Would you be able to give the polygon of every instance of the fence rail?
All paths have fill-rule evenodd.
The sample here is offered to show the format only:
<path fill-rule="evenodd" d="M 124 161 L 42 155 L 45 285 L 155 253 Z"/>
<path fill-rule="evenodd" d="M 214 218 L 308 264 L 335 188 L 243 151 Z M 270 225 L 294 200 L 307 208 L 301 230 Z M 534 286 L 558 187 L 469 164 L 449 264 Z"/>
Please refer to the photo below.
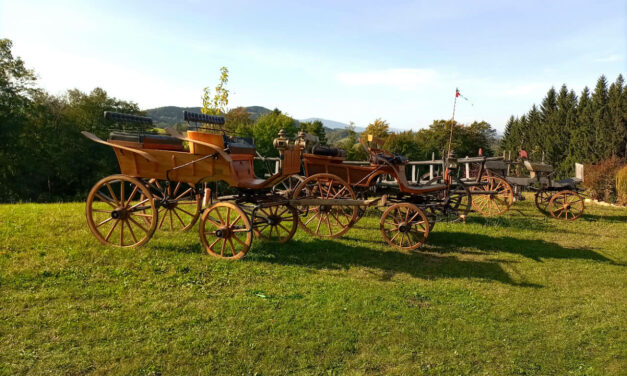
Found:
<path fill-rule="evenodd" d="M 408 179 L 410 183 L 416 184 L 420 183 L 420 178 L 423 176 L 418 176 L 419 172 L 419 166 L 429 166 L 429 180 L 441 175 L 444 161 L 440 159 L 435 159 L 433 154 L 432 160 L 422 161 L 409 161 L 407 164 L 410 168 Z M 465 178 L 470 179 L 470 165 L 477 162 L 496 160 L 504 160 L 504 157 L 467 157 L 458 159 L 458 164 L 463 164 L 465 167 Z M 275 164 L 274 173 L 278 173 L 280 158 L 276 157 L 255 157 L 255 160 L 274 162 Z M 362 166 L 366 166 L 370 164 L 368 161 L 344 161 L 343 164 Z M 396 182 L 391 177 L 388 179 L 384 179 L 384 182 L 391 183 Z"/>

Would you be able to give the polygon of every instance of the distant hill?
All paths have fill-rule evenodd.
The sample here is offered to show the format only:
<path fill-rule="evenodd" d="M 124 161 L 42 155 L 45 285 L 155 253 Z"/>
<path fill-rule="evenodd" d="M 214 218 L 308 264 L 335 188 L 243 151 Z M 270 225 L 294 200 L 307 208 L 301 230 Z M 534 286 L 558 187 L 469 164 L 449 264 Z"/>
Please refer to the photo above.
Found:
<path fill-rule="evenodd" d="M 183 121 L 183 111 L 187 111 L 199 113 L 201 112 L 201 107 L 189 107 L 166 106 L 146 110 L 147 116 L 152 118 L 157 125 L 165 125 L 172 126 Z M 255 120 L 262 115 L 272 111 L 262 106 L 249 106 L 244 108 L 251 114 L 251 118 Z"/>
<path fill-rule="evenodd" d="M 317 120 L 322 122 L 323 123 L 324 127 L 332 129 L 344 129 L 346 128 L 350 125 L 348 124 L 332 120 L 325 119 L 321 118 L 311 117 L 313 118 L 301 119 L 298 121 L 305 122 L 312 122 Z M 365 128 L 360 127 L 356 127 L 355 130 L 358 132 L 362 132 Z"/>
<path fill-rule="evenodd" d="M 184 122 L 183 117 L 183 111 L 187 111 L 200 113 L 202 108 L 198 107 L 165 106 L 146 110 L 147 116 L 152 118 L 156 126 L 161 127 L 173 126 L 179 123 Z M 345 130 L 348 124 L 326 119 L 318 118 L 309 118 L 307 119 L 297 120 L 297 122 L 309 122 L 317 120 L 321 121 L 324 126 L 327 139 L 330 144 L 334 143 L 339 140 L 348 136 L 348 132 Z M 252 119 L 257 120 L 260 116 L 271 112 L 270 109 L 260 106 L 249 106 L 244 108 L 250 113 Z M 357 133 L 362 132 L 365 128 L 356 128 Z"/>

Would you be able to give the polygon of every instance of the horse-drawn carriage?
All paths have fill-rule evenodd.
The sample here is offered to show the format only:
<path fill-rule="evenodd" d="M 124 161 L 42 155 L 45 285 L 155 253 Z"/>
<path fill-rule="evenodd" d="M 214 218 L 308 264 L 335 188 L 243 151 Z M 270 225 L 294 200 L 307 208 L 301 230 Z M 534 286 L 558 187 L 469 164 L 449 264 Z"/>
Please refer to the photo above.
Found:
<path fill-rule="evenodd" d="M 576 177 L 555 181 L 552 177 L 554 172 L 552 166 L 542 163 L 535 163 L 528 160 L 528 154 L 524 150 L 520 152 L 520 162 L 492 161 L 486 163 L 486 172 L 484 176 L 489 176 L 505 180 L 513 189 L 513 194 L 520 200 L 524 200 L 523 191 L 534 192 L 534 198 L 535 204 L 539 211 L 545 214 L 549 214 L 556 219 L 574 220 L 580 217 L 585 210 L 584 199 L 580 194 L 582 190 L 579 186 L 582 180 Z M 509 173 L 511 165 L 521 165 L 529 172 L 529 177 L 514 176 Z"/>
<path fill-rule="evenodd" d="M 101 243 L 126 247 L 138 246 L 147 242 L 158 227 L 190 229 L 200 217 L 200 231 L 201 241 L 207 252 L 214 256 L 228 258 L 242 258 L 251 246 L 253 236 L 284 242 L 293 237 L 298 225 L 297 212 L 285 197 L 272 193 L 272 187 L 288 177 L 300 173 L 302 143 L 298 140 L 290 141 L 282 133 L 274 141 L 274 145 L 281 154 L 281 164 L 278 172 L 266 179 L 255 177 L 253 162 L 256 148 L 243 140 L 223 135 L 189 131 L 186 138 L 174 130 L 169 130 L 169 135 L 152 134 L 144 129 L 153 122 L 149 118 L 108 112 L 104 116 L 112 121 L 141 125 L 140 130 L 134 132 L 112 133 L 109 140 L 105 141 L 87 132 L 81 132 L 90 140 L 113 147 L 122 173 L 103 178 L 94 186 L 88 195 L 86 209 L 87 222 L 92 233 Z M 220 197 L 202 212 L 201 194 L 202 182 L 222 181 L 235 189 L 238 194 L 228 197 Z M 198 114 L 185 113 L 185 119 L 191 122 L 206 124 L 224 124 L 224 118 Z M 184 149 L 183 142 L 189 143 L 190 152 Z M 204 134 L 210 140 L 203 140 Z"/>
<path fill-rule="evenodd" d="M 356 166 L 345 163 L 342 156 L 318 152 L 303 153 L 309 136 L 301 132 L 296 140 L 289 141 L 282 130 L 273 142 L 280 155 L 280 165 L 277 172 L 264 180 L 255 176 L 254 159 L 257 154 L 251 140 L 229 136 L 219 126 L 224 124 L 224 118 L 185 112 L 184 119 L 196 126 L 184 136 L 170 128 L 167 135 L 145 131 L 152 123 L 150 118 L 107 112 L 104 117 L 119 123 L 139 125 L 139 131 L 112 132 L 107 142 L 87 132 L 82 132 L 90 140 L 113 147 L 122 173 L 104 178 L 93 187 L 87 198 L 86 212 L 89 229 L 101 243 L 125 247 L 139 246 L 147 242 L 158 228 L 189 230 L 200 217 L 200 240 L 210 255 L 226 258 L 242 258 L 251 246 L 253 236 L 286 243 L 294 234 L 299 223 L 304 230 L 316 236 L 333 237 L 342 235 L 356 223 L 363 210 L 359 209 L 378 202 L 384 209 L 379 226 L 383 237 L 389 244 L 405 250 L 416 249 L 424 243 L 438 216 L 449 215 L 462 218 L 467 214 L 471 199 L 468 190 L 451 190 L 454 177 L 447 174 L 448 183 L 419 186 L 408 184 L 404 170 L 405 158 L 379 149 L 366 147 L 370 157 L 370 166 Z M 223 182 L 234 190 L 234 194 L 220 196 L 214 192 L 210 205 L 203 211 L 201 198 L 204 182 Z M 369 193 L 387 189 L 377 184 L 384 173 L 398 180 L 398 191 L 370 200 Z M 299 184 L 288 195 L 282 194 L 276 187 L 292 179 Z M 306 177 L 299 177 L 302 162 Z M 198 129 L 209 125 L 210 131 Z M 188 143 L 189 151 L 185 150 L 184 143 Z"/>

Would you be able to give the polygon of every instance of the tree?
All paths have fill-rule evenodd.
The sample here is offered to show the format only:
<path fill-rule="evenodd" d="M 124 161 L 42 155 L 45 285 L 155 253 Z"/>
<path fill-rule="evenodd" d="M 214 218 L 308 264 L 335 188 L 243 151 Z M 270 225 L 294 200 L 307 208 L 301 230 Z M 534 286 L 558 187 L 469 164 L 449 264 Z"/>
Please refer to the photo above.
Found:
<path fill-rule="evenodd" d="M 320 144 L 325 145 L 327 144 L 326 134 L 323 123 L 319 120 L 316 120 L 312 122 L 300 122 L 300 130 L 316 136 L 318 137 Z"/>
<path fill-rule="evenodd" d="M 384 120 L 377 118 L 376 120 L 368 125 L 362 135 L 362 137 L 366 137 L 368 135 L 372 135 L 376 138 L 385 139 L 389 134 L 389 124 Z"/>
<path fill-rule="evenodd" d="M 229 91 L 225 87 L 228 82 L 228 69 L 224 66 L 220 68 L 221 75 L 220 76 L 219 82 L 215 89 L 215 93 L 213 97 L 211 96 L 209 87 L 205 87 L 202 99 L 202 104 L 201 113 L 209 115 L 222 115 L 226 113 L 226 107 L 229 103 L 228 99 Z"/>
<path fill-rule="evenodd" d="M 23 169 L 28 167 L 23 157 L 29 157 L 29 153 L 25 153 L 18 141 L 27 126 L 27 117 L 31 107 L 33 96 L 39 92 L 35 87 L 36 77 L 33 71 L 27 68 L 23 60 L 18 57 L 14 57 L 11 51 L 13 43 L 8 39 L 0 39 L 0 162 L 0 200 L 5 201 L 18 199 L 20 195 L 20 188 L 15 180 L 16 175 L 20 173 Z"/>
<path fill-rule="evenodd" d="M 294 119 L 283 113 L 278 109 L 274 109 L 273 111 L 259 117 L 253 129 L 253 136 L 258 151 L 262 156 L 270 157 L 279 156 L 278 152 L 273 145 L 273 140 L 277 137 L 280 130 L 284 129 L 286 133 L 287 137 L 294 137 L 298 131 L 297 123 Z"/>
<path fill-rule="evenodd" d="M 594 131 L 594 147 L 593 151 L 597 160 L 607 159 L 611 155 L 612 137 L 612 128 L 609 107 L 609 100 L 606 77 L 603 74 L 598 80 L 594 91 L 591 98 L 593 115 L 592 120 Z"/>
<path fill-rule="evenodd" d="M 611 133 L 613 137 L 609 138 L 610 151 L 612 155 L 616 155 L 624 158 L 627 157 L 627 91 L 624 86 L 623 76 L 619 75 L 614 83 L 611 84 L 608 93 L 608 106 L 610 121 L 610 129 L 608 133 Z"/>
<path fill-rule="evenodd" d="M 251 117 L 249 112 L 243 107 L 238 107 L 233 109 L 232 109 L 225 114 L 225 127 L 229 130 L 237 134 L 244 135 L 252 135 L 252 127 L 254 123 Z"/>
<path fill-rule="evenodd" d="M 423 157 L 419 146 L 416 139 L 416 133 L 410 130 L 398 133 L 393 133 L 388 136 L 384 145 L 384 149 L 388 150 L 388 151 L 406 156 L 410 160 L 417 160 Z"/>

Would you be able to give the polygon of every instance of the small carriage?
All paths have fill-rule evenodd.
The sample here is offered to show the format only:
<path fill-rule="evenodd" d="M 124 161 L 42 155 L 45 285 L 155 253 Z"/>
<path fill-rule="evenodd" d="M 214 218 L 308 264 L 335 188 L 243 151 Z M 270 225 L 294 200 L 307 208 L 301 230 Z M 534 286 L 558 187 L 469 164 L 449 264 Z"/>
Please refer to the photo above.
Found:
<path fill-rule="evenodd" d="M 553 171 L 552 166 L 542 163 L 536 163 L 529 161 L 526 151 L 520 151 L 520 162 L 529 173 L 529 177 L 510 176 L 507 162 L 503 160 L 499 161 L 493 161 L 486 163 L 486 175 L 506 180 L 513 188 L 513 192 L 519 200 L 524 200 L 523 191 L 533 191 L 535 204 L 539 211 L 557 219 L 574 220 L 580 217 L 585 209 L 584 200 L 581 194 L 582 190 L 579 186 L 582 180 L 576 177 L 556 181 L 552 179 Z"/>
<path fill-rule="evenodd" d="M 447 167 L 445 180 L 424 185 L 413 185 L 407 181 L 405 169 L 407 162 L 405 157 L 379 148 L 377 140 L 369 136 L 370 145 L 360 140 L 369 157 L 369 166 L 358 165 L 347 162 L 343 150 L 325 146 L 315 146 L 307 153 L 303 153 L 303 159 L 305 178 L 292 193 L 293 198 L 308 197 L 322 198 L 339 196 L 365 200 L 372 196 L 380 196 L 380 205 L 385 207 L 380 220 L 380 230 L 384 239 L 388 244 L 404 250 L 412 250 L 421 246 L 427 238 L 437 219 L 463 220 L 470 210 L 471 200 L 469 189 L 461 184 L 454 184 L 458 179 L 450 172 L 456 168 L 456 162 L 451 158 Z M 312 235 L 322 237 L 336 237 L 345 233 L 359 218 L 363 213 L 363 209 L 354 206 L 344 208 L 340 211 L 331 211 L 324 205 L 310 207 L 299 217 L 301 228 Z M 384 184 L 382 177 L 392 177 L 397 183 L 393 186 Z"/>

